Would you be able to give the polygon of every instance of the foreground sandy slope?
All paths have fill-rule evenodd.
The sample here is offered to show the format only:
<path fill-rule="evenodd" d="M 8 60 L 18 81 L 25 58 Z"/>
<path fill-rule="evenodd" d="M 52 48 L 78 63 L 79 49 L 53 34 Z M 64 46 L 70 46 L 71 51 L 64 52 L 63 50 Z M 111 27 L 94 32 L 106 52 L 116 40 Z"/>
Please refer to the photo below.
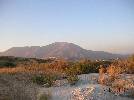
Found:
<path fill-rule="evenodd" d="M 125 97 L 117 96 L 109 92 L 108 91 L 107 87 L 101 85 L 97 83 L 98 74 L 83 74 L 85 75 L 80 75 L 79 77 L 80 79 L 78 83 L 74 86 L 70 86 L 67 84 L 64 85 L 59 87 L 44 88 L 40 88 L 40 93 L 38 94 L 43 94 L 44 92 L 47 93 L 51 94 L 52 98 L 52 100 L 133 100 L 133 99 Z"/>

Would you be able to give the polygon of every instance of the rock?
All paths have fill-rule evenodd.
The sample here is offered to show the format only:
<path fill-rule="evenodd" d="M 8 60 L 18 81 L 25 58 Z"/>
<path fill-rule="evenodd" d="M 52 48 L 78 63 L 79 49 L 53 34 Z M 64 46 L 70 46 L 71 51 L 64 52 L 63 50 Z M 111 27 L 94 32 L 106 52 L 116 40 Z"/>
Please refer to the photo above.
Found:
<path fill-rule="evenodd" d="M 89 87 L 91 88 L 78 88 L 72 91 L 73 99 L 74 100 L 92 100 L 92 98 L 91 94 L 93 93 L 94 87 Z"/>

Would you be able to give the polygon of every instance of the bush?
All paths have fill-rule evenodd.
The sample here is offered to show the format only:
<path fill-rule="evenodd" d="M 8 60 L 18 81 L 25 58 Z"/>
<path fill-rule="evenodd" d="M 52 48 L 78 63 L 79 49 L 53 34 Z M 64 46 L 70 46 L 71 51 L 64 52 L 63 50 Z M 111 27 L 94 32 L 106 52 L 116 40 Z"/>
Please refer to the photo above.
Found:
<path fill-rule="evenodd" d="M 0 61 L 0 68 L 6 67 L 7 68 L 11 67 L 11 68 L 16 66 L 17 65 L 13 62 L 4 61 Z"/>
<path fill-rule="evenodd" d="M 83 60 L 85 61 L 73 62 L 70 64 L 69 63 L 69 67 L 67 67 L 65 71 L 67 75 L 76 75 L 83 74 L 94 73 L 98 73 L 99 71 L 98 72 L 99 68 L 99 67 L 101 63 L 97 62 L 93 62 L 92 60 L 92 62 L 88 60 Z"/>
<path fill-rule="evenodd" d="M 34 76 L 32 79 L 33 82 L 37 84 L 42 85 L 46 83 L 45 80 L 46 79 L 42 76 Z"/>
<path fill-rule="evenodd" d="M 51 98 L 50 94 L 42 94 L 39 98 L 39 100 L 50 100 Z"/>
<path fill-rule="evenodd" d="M 45 83 L 47 87 L 49 87 L 53 85 L 53 81 L 57 80 L 55 79 L 57 78 L 51 75 L 40 75 L 38 76 L 34 76 L 32 79 L 33 82 L 39 85 L 44 85 Z"/>
<path fill-rule="evenodd" d="M 75 76 L 68 76 L 67 79 L 70 84 L 71 85 L 75 85 L 79 79 L 77 75 L 73 75 Z"/>

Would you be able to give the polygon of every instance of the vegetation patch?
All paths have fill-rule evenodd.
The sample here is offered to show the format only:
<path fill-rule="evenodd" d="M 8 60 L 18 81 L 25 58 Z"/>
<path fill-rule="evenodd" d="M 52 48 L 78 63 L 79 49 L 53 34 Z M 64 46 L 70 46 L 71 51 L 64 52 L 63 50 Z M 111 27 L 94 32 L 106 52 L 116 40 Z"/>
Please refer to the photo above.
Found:
<path fill-rule="evenodd" d="M 45 94 L 42 94 L 39 98 L 39 100 L 51 100 L 51 95 L 49 94 L 43 93 Z"/>
<path fill-rule="evenodd" d="M 77 75 L 72 75 L 74 76 L 68 76 L 67 79 L 70 85 L 75 85 L 77 83 L 79 79 Z"/>
<path fill-rule="evenodd" d="M 55 79 L 57 78 L 52 75 L 35 75 L 32 79 L 33 83 L 35 83 L 39 85 L 44 85 L 48 87 L 52 86 L 54 81 L 57 80 Z"/>

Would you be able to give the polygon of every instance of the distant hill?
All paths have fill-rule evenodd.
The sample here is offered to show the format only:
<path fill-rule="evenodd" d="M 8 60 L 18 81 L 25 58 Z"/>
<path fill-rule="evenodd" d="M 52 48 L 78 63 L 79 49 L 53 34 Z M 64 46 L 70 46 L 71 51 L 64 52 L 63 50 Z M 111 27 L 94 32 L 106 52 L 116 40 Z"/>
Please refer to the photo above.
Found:
<path fill-rule="evenodd" d="M 72 43 L 62 42 L 56 42 L 45 46 L 39 47 L 41 46 L 21 47 L 15 47 L 11 48 L 4 52 L 0 53 L 1 56 L 12 56 L 19 57 L 36 58 L 45 58 L 52 57 L 63 58 L 69 60 L 76 60 L 84 58 L 93 59 L 108 59 L 121 58 L 125 57 L 125 56 L 117 54 L 114 54 L 102 51 L 96 51 L 88 50 L 84 49 L 79 46 Z"/>

